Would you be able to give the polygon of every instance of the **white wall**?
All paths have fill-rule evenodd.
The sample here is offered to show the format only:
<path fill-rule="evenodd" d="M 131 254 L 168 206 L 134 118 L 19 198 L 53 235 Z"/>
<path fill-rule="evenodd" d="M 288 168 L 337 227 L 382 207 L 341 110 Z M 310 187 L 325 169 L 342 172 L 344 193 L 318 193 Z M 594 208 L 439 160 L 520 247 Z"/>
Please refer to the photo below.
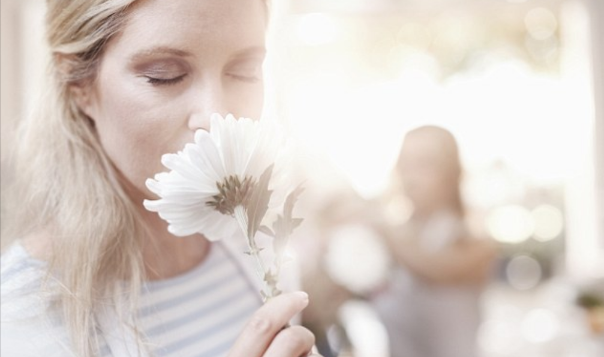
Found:
<path fill-rule="evenodd" d="M 12 129 L 16 120 L 19 115 L 19 94 L 21 91 L 18 73 L 20 72 L 18 64 L 18 49 L 19 45 L 18 36 L 18 23 L 15 15 L 18 10 L 18 2 L 9 0 L 4 0 L 0 2 L 1 7 L 0 10 L 1 17 L 0 24 L 1 46 L 0 50 L 1 60 L 0 64 L 1 92 L 0 118 L 1 146 L 1 156 L 3 161 L 10 146 L 9 142 L 12 135 Z"/>
<path fill-rule="evenodd" d="M 39 94 L 42 87 L 48 56 L 44 41 L 44 20 L 45 0 L 1 0 L 0 5 L 1 23 L 0 55 L 1 53 L 0 72 L 1 83 L 0 114 L 1 152 L 0 156 L 1 190 L 3 196 L 8 185 L 12 179 L 13 173 L 7 162 L 10 152 L 14 145 L 15 135 L 15 129 L 20 119 L 28 115 L 32 108 L 32 104 Z M 6 205 L 2 202 L 1 212 L 2 228 L 5 225 L 7 217 L 5 213 Z"/>
<path fill-rule="evenodd" d="M 45 4 L 44 0 L 1 0 L 1 7 L 1 102 L 1 137 L 2 161 L 4 161 L 12 145 L 15 126 L 19 119 L 27 115 L 32 108 L 32 104 L 38 96 L 43 83 L 46 64 L 48 57 L 44 40 L 44 18 Z"/>
<path fill-rule="evenodd" d="M 595 143 L 596 175 L 596 191 L 598 214 L 598 233 L 600 240 L 600 248 L 604 252 L 604 1 L 600 0 L 590 0 L 592 24 L 592 35 L 594 84 L 595 112 L 596 119 L 595 126 Z M 604 253 L 601 259 L 604 260 Z"/>

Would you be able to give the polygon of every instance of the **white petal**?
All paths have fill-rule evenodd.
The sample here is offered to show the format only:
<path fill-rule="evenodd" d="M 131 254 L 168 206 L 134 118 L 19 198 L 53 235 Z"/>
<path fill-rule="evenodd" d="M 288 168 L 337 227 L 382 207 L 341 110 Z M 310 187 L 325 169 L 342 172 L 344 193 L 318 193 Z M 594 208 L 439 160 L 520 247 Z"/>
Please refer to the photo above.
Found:
<path fill-rule="evenodd" d="M 191 181 L 195 183 L 202 183 L 207 182 L 207 176 L 190 164 L 189 160 L 184 157 L 172 155 L 164 155 L 162 158 L 162 164 L 168 168 L 178 173 L 186 179 Z"/>
<path fill-rule="evenodd" d="M 220 178 L 224 178 L 226 174 L 222 160 L 220 155 L 219 148 L 208 133 L 203 131 L 197 136 L 196 145 L 197 149 L 192 149 L 188 152 L 192 163 L 196 166 L 202 168 L 207 168 L 208 171 L 203 170 L 206 174 L 214 179 Z M 212 172 L 214 172 L 216 176 L 212 176 Z"/>
<path fill-rule="evenodd" d="M 221 182 L 225 176 L 225 171 L 224 169 L 216 148 L 211 141 L 206 142 L 202 141 L 196 145 L 186 146 L 185 151 L 188 157 L 190 164 L 198 170 L 203 177 L 203 181 L 215 185 L 216 182 Z"/>
<path fill-rule="evenodd" d="M 157 212 L 157 206 L 155 203 L 158 201 L 149 200 L 145 199 L 143 202 L 144 207 L 148 210 L 150 211 Z"/>
<path fill-rule="evenodd" d="M 145 182 L 147 188 L 152 192 L 158 195 L 161 195 L 161 185 L 156 180 L 152 179 L 147 179 Z"/>

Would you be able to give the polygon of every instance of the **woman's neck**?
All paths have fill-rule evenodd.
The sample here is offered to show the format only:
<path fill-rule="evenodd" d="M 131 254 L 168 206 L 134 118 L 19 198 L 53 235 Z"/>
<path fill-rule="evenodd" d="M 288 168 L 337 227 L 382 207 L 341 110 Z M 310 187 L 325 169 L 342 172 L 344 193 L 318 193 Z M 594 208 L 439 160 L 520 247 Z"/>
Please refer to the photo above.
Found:
<path fill-rule="evenodd" d="M 161 280 L 180 275 L 194 268 L 203 262 L 207 256 L 210 248 L 210 242 L 201 234 L 184 237 L 176 237 L 168 232 L 168 225 L 157 213 L 148 211 L 144 207 L 143 202 L 148 195 L 120 175 L 122 186 L 136 209 L 144 230 L 141 245 L 142 255 L 146 278 L 150 280 Z"/>
<path fill-rule="evenodd" d="M 167 229 L 167 223 L 159 217 L 156 213 L 147 211 L 140 205 L 140 213 L 147 233 L 143 239 L 142 246 L 142 253 L 146 276 L 150 280 L 160 280 L 180 275 L 192 269 L 205 260 L 209 252 L 211 244 L 203 235 L 199 234 L 183 237 L 177 237 L 169 233 Z"/>

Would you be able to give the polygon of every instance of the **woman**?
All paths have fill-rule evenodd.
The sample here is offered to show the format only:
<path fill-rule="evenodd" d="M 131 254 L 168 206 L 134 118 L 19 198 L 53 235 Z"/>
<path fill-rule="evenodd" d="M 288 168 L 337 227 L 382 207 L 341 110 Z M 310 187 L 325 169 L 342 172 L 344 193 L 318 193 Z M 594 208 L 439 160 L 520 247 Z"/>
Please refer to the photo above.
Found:
<path fill-rule="evenodd" d="M 388 240 L 398 266 L 393 272 L 390 286 L 376 297 L 375 304 L 390 335 L 392 356 L 418 357 L 475 357 L 475 337 L 480 320 L 479 311 L 479 295 L 488 275 L 494 255 L 493 246 L 489 242 L 470 238 L 463 222 L 464 210 L 460 193 L 461 167 L 456 141 L 451 133 L 439 127 L 426 126 L 410 131 L 405 137 L 394 174 L 395 180 L 402 187 L 395 196 L 405 196 L 413 206 L 413 212 L 409 220 L 401 227 L 394 227 Z"/>
<path fill-rule="evenodd" d="M 208 130 L 211 112 L 256 118 L 260 116 L 263 97 L 262 68 L 268 5 L 261 0 L 56 0 L 48 1 L 47 37 L 52 54 L 48 93 L 35 116 L 25 123 L 15 161 L 19 202 L 19 240 L 2 255 L 2 356 L 10 356 L 274 356 L 299 356 L 308 354 L 315 340 L 311 332 L 299 326 L 282 328 L 309 303 L 305 292 L 284 294 L 263 305 L 245 264 L 238 259 L 242 251 L 228 241 L 210 244 L 201 234 L 180 238 L 170 235 L 160 217 L 143 209 L 142 200 L 155 198 L 145 186 L 145 180 L 161 170 L 160 155 L 178 150 L 192 140 L 196 129 Z"/>

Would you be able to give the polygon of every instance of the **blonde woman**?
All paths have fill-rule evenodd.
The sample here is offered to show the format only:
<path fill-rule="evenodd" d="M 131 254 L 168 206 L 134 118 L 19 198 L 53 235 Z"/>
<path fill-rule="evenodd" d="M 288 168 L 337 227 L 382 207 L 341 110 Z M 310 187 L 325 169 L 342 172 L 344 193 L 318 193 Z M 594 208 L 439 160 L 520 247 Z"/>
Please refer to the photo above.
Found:
<path fill-rule="evenodd" d="M 168 233 L 165 224 L 156 214 L 145 211 L 141 202 L 154 196 L 145 188 L 145 180 L 161 170 L 160 157 L 164 153 L 177 151 L 192 140 L 195 129 L 209 129 L 210 112 L 258 118 L 263 100 L 262 68 L 268 5 L 262 0 L 55 0 L 47 2 L 47 39 L 52 53 L 47 94 L 33 117 L 23 124 L 15 166 L 17 203 L 9 208 L 17 211 L 17 240 L 2 254 L 2 356 L 232 356 L 300 356 L 308 354 L 315 340 L 311 332 L 299 326 L 282 328 L 309 303 L 305 292 L 288 293 L 262 304 L 239 247 L 227 240 L 212 244 L 200 234 L 178 239 Z"/>
<path fill-rule="evenodd" d="M 471 237 L 464 223 L 464 206 L 461 198 L 460 187 L 462 169 L 456 141 L 453 135 L 443 128 L 434 126 L 422 126 L 409 132 L 405 137 L 393 175 L 398 186 L 394 196 L 404 196 L 413 206 L 413 215 L 401 226 L 393 227 L 389 241 L 394 257 L 398 264 L 392 274 L 390 285 L 375 298 L 374 302 L 390 335 L 391 357 L 475 357 L 476 334 L 480 321 L 480 294 L 489 274 L 496 250 L 491 242 Z"/>

